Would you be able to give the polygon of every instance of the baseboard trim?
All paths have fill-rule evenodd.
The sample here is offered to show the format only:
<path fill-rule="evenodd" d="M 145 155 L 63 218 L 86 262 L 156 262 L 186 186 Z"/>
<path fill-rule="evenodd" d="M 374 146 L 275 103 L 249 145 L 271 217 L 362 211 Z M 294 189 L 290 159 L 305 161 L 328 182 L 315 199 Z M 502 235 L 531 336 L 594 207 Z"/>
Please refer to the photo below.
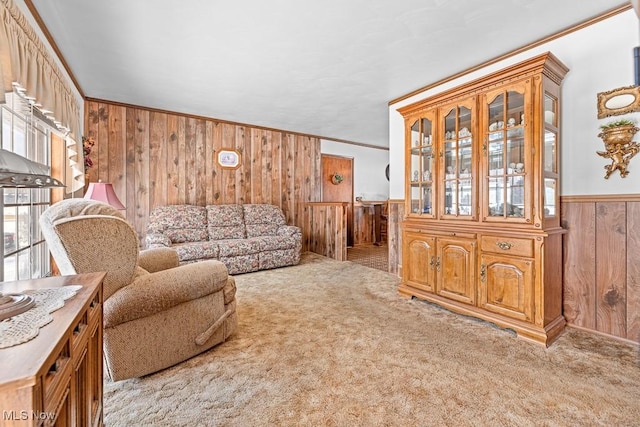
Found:
<path fill-rule="evenodd" d="M 573 328 L 582 331 L 595 334 L 600 336 L 607 337 L 612 339 L 623 343 L 632 345 L 640 348 L 640 342 L 631 340 L 631 339 L 621 337 L 609 334 L 599 331 L 584 327 L 569 323 L 567 323 L 566 326 L 568 328 Z"/>

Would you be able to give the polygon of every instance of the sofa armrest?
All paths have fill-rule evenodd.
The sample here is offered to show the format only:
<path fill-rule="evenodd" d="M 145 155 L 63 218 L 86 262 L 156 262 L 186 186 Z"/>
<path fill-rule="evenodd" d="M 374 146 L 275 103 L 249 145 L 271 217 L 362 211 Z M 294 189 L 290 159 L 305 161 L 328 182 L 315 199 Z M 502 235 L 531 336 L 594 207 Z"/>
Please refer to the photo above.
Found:
<path fill-rule="evenodd" d="M 171 247 L 171 241 L 168 237 L 163 234 L 159 233 L 148 233 L 145 238 L 146 247 L 148 248 Z"/>
<path fill-rule="evenodd" d="M 183 265 L 178 267 L 153 273 L 139 275 L 131 284 L 120 289 L 104 302 L 104 327 L 112 327 L 120 324 L 149 316 L 164 311 L 180 304 L 194 300 L 216 292 L 222 291 L 227 283 L 228 275 L 227 270 L 224 264 L 215 260 L 201 262 Z"/>
<path fill-rule="evenodd" d="M 160 248 L 154 248 L 140 251 L 139 256 L 139 266 L 151 273 L 177 267 L 179 266 L 179 260 L 177 252 L 174 249 L 162 247 Z"/>
<path fill-rule="evenodd" d="M 296 226 L 283 225 L 279 227 L 278 228 L 276 234 L 276 235 L 280 236 L 291 237 L 295 237 L 299 235 L 301 238 L 301 230 L 300 228 Z"/>

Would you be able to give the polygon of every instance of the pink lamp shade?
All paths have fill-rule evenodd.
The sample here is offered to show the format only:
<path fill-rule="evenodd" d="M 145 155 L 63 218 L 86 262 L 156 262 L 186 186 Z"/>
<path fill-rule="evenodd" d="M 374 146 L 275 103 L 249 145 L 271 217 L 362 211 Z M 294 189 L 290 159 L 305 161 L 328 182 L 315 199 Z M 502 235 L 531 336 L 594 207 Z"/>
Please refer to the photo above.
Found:
<path fill-rule="evenodd" d="M 99 201 L 110 205 L 119 210 L 123 210 L 127 208 L 121 203 L 116 194 L 111 183 L 104 183 L 100 181 L 96 183 L 90 183 L 86 193 L 83 199 L 89 199 Z"/>

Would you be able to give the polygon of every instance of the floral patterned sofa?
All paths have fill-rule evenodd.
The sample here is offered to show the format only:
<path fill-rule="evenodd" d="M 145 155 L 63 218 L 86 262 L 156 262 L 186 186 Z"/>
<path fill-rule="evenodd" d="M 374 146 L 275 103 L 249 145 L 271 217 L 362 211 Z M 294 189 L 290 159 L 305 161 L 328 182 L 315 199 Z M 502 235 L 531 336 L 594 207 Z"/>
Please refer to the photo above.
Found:
<path fill-rule="evenodd" d="M 147 248 L 170 247 L 176 250 L 181 264 L 196 262 L 201 260 L 214 259 L 219 260 L 225 264 L 230 275 L 299 264 L 301 250 L 301 231 L 299 227 L 287 225 L 281 209 L 277 206 L 265 204 L 227 204 L 202 206 L 190 205 L 174 205 L 155 207 L 150 214 L 146 238 Z"/>

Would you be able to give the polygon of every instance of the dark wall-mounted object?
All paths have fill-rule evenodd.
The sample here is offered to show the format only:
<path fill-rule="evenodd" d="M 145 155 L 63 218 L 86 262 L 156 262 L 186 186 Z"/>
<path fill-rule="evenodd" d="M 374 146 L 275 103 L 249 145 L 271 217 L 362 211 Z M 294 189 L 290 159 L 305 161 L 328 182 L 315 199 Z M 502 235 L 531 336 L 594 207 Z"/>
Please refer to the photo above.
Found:
<path fill-rule="evenodd" d="M 634 48 L 634 64 L 635 80 L 635 84 L 636 86 L 640 86 L 640 46 L 638 46 Z"/>

